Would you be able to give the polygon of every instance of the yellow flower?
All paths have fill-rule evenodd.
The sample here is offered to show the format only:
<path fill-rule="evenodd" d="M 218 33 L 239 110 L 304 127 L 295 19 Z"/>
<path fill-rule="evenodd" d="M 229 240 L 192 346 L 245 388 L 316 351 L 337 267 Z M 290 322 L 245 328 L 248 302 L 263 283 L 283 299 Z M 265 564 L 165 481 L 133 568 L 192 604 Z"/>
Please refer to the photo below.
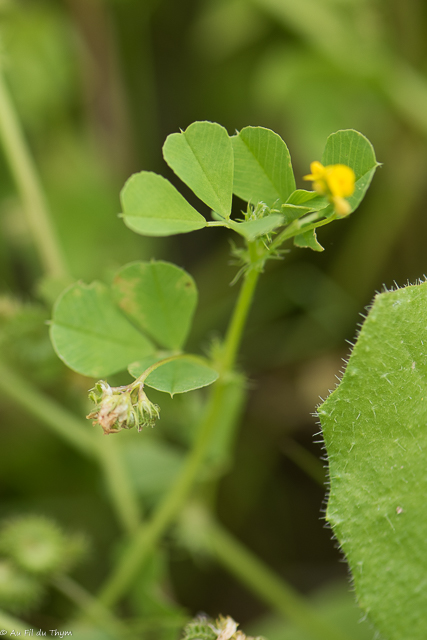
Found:
<path fill-rule="evenodd" d="M 336 214 L 342 216 L 348 215 L 351 211 L 351 207 L 349 203 L 346 199 L 354 193 L 355 187 L 355 175 L 353 170 L 349 167 L 343 164 L 339 164 L 324 166 L 318 161 L 313 161 L 310 166 L 311 174 L 304 176 L 304 179 L 313 181 L 313 189 L 322 195 L 327 196 L 330 201 L 334 206 Z"/>

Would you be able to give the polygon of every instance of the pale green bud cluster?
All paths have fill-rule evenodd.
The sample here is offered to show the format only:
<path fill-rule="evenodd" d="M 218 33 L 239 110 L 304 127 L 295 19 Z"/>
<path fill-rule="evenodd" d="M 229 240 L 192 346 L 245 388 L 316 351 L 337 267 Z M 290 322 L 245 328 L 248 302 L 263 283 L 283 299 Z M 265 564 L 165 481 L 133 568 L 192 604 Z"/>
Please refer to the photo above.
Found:
<path fill-rule="evenodd" d="M 259 202 L 255 205 L 251 205 L 253 204 L 248 203 L 247 209 L 245 213 L 245 221 L 249 221 L 256 220 L 263 218 L 267 216 L 271 213 L 271 209 L 263 202 Z"/>
<path fill-rule="evenodd" d="M 214 621 L 203 615 L 200 615 L 187 624 L 184 630 L 184 635 L 182 640 L 263 640 L 261 637 L 255 638 L 247 636 L 241 631 L 237 630 L 238 624 L 229 616 L 225 617 L 221 616 Z"/>
<path fill-rule="evenodd" d="M 143 427 L 153 427 L 160 414 L 159 407 L 151 402 L 147 397 L 143 389 L 143 383 L 138 383 L 120 387 L 112 387 L 103 380 L 97 382 L 94 388 L 89 391 L 89 398 L 95 405 L 95 409 L 86 417 L 93 420 L 93 424 L 100 424 L 105 434 L 116 433 L 124 429 L 130 429 L 134 427 L 141 431 Z"/>
<path fill-rule="evenodd" d="M 46 583 L 51 576 L 68 571 L 81 557 L 86 551 L 86 542 L 82 537 L 77 535 L 71 536 L 66 534 L 53 522 L 41 516 L 26 516 L 7 521 L 0 530 L 0 606 L 12 612 L 24 611 L 37 605 L 44 593 Z"/>

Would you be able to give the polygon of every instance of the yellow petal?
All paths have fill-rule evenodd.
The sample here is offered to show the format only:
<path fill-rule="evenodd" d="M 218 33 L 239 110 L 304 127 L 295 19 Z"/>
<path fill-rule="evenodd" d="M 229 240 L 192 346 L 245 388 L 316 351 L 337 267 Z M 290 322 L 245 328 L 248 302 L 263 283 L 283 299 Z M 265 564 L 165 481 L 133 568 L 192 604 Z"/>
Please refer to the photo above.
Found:
<path fill-rule="evenodd" d="M 307 175 L 302 178 L 305 180 L 314 180 L 312 181 L 323 179 L 325 175 L 325 168 L 321 163 L 317 161 L 313 161 L 310 165 L 311 174 Z"/>
<path fill-rule="evenodd" d="M 337 196 L 332 196 L 332 200 L 334 207 L 335 212 L 338 216 L 342 217 L 346 216 L 351 213 L 351 206 L 349 202 L 345 199 L 341 197 Z"/>
<path fill-rule="evenodd" d="M 332 196 L 342 198 L 350 197 L 354 192 L 355 188 L 355 175 L 353 170 L 348 166 L 341 164 L 330 165 L 325 168 L 325 180 Z"/>

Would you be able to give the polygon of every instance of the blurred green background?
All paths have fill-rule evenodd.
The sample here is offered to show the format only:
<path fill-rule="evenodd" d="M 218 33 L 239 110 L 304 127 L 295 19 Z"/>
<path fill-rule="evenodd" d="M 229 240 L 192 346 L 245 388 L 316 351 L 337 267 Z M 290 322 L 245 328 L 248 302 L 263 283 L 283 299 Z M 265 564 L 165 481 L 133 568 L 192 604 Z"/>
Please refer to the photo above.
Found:
<path fill-rule="evenodd" d="M 427 159 L 427 4 L 419 0 L 188 0 L 0 0 L 1 66 L 45 189 L 55 225 L 75 279 L 109 281 L 117 268 L 130 260 L 167 259 L 189 270 L 197 282 L 201 298 L 189 349 L 200 350 L 224 331 L 237 288 L 229 287 L 237 268 L 230 264 L 228 234 L 219 228 L 166 239 L 147 239 L 135 235 L 119 220 L 119 191 L 130 174 L 145 168 L 167 176 L 186 196 L 191 197 L 162 160 L 161 147 L 166 136 L 198 119 L 219 122 L 231 133 L 247 125 L 267 126 L 281 135 L 289 147 L 299 188 L 312 160 L 320 159 L 327 136 L 338 129 L 356 128 L 371 140 L 382 165 L 362 206 L 353 216 L 319 231 L 324 254 L 291 248 L 282 261 L 272 262 L 260 282 L 239 361 L 249 376 L 249 403 L 242 418 L 233 453 L 215 490 L 218 517 L 235 535 L 303 593 L 313 598 L 357 638 L 371 638 L 348 594 L 347 569 L 322 519 L 325 489 L 319 484 L 321 447 L 314 407 L 334 386 L 361 317 L 376 291 L 415 281 L 426 273 L 424 197 Z M 1 396 L 0 516 L 39 512 L 53 517 L 68 529 L 84 531 L 92 542 L 90 557 L 74 575 L 91 592 L 98 588 L 116 554 L 119 531 L 98 470 L 6 396 Z M 63 367 L 49 344 L 47 324 L 52 296 L 40 284 L 43 274 L 4 153 L 0 153 L 0 358 L 76 414 L 88 413 L 87 390 L 93 383 Z M 125 614 L 137 617 L 178 611 L 182 618 L 202 610 L 211 615 L 228 614 L 269 639 L 306 638 L 288 629 L 226 571 L 169 536 L 154 562 L 151 576 L 140 583 Z M 149 510 L 172 480 L 186 440 L 186 426 L 201 408 L 197 393 L 191 398 L 162 402 L 163 414 L 155 433 L 123 434 L 143 502 Z M 55 629 L 73 612 L 70 603 L 52 592 L 39 610 L 27 615 L 33 625 Z"/>

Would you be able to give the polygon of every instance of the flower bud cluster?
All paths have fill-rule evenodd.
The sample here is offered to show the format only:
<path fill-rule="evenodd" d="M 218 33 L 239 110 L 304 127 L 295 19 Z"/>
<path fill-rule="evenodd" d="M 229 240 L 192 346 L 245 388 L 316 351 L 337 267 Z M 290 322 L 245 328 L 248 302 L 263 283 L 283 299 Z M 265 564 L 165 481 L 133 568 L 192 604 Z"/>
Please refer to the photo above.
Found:
<path fill-rule="evenodd" d="M 250 221 L 257 220 L 263 218 L 267 216 L 271 213 L 271 209 L 264 203 L 260 201 L 255 206 L 249 203 L 248 202 L 247 210 L 245 213 L 245 221 Z"/>
<path fill-rule="evenodd" d="M 86 417 L 93 420 L 93 425 L 100 424 L 105 434 L 116 433 L 124 429 L 129 429 L 136 427 L 139 432 L 144 427 L 153 427 L 160 414 L 159 407 L 151 402 L 147 397 L 143 389 L 143 383 L 133 383 L 127 386 L 117 387 L 111 387 L 106 381 L 97 381 L 95 387 L 89 391 L 89 398 L 95 405 L 95 409 Z"/>
<path fill-rule="evenodd" d="M 255 638 L 247 636 L 241 631 L 237 630 L 238 624 L 229 616 L 226 617 L 220 616 L 215 622 L 204 615 L 200 615 L 187 624 L 184 630 L 184 636 L 182 640 L 263 640 L 261 637 Z"/>

